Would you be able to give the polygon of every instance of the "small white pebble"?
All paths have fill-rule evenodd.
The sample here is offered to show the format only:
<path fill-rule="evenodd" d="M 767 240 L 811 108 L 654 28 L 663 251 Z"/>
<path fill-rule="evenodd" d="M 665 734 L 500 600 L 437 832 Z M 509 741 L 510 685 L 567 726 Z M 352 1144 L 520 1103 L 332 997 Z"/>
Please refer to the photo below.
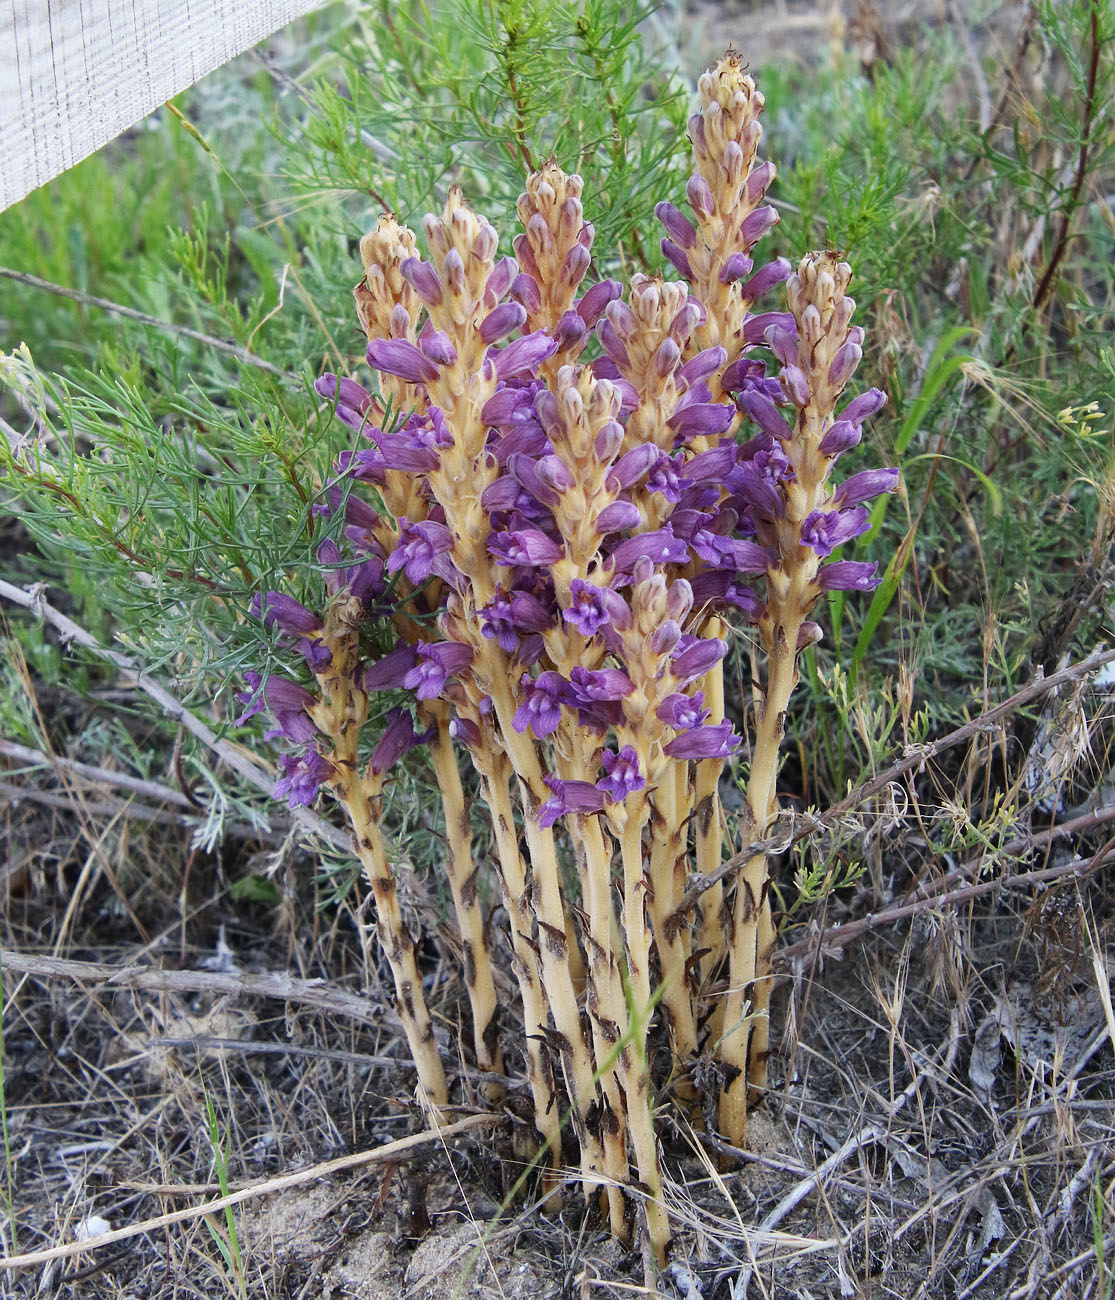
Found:
<path fill-rule="evenodd" d="M 89 1215 L 75 1226 L 74 1233 L 74 1239 L 80 1242 L 87 1241 L 100 1236 L 111 1231 L 113 1227 L 109 1221 L 98 1215 Z"/>

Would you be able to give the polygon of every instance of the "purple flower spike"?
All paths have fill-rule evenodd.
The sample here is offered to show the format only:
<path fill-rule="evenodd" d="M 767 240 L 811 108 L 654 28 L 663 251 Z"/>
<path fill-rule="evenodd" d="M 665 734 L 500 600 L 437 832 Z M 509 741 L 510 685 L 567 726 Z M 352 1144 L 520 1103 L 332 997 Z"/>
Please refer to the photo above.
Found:
<path fill-rule="evenodd" d="M 819 445 L 819 449 L 822 455 L 834 459 L 845 451 L 859 444 L 862 435 L 860 425 L 841 418 L 829 427 Z"/>
<path fill-rule="evenodd" d="M 869 591 L 877 587 L 882 580 L 877 571 L 878 567 L 877 563 L 841 560 L 822 566 L 818 573 L 817 579 L 818 585 L 822 591 L 850 590 Z"/>
<path fill-rule="evenodd" d="M 420 700 L 434 699 L 440 695 L 448 679 L 466 667 L 473 657 L 472 647 L 456 642 L 443 642 L 434 644 L 419 643 L 417 647 L 417 663 L 403 678 L 403 687 L 414 689 Z"/>
<path fill-rule="evenodd" d="M 691 696 L 680 693 L 671 694 L 661 701 L 656 710 L 656 717 L 678 731 L 686 731 L 702 725 L 709 715 L 709 710 L 704 709 L 704 696 L 702 691 L 697 691 Z"/>
<path fill-rule="evenodd" d="M 731 722 L 726 721 L 713 726 L 699 726 L 680 734 L 663 747 L 663 752 L 673 758 L 698 761 L 730 757 L 740 747 L 741 738 L 733 732 Z"/>
<path fill-rule="evenodd" d="M 606 776 L 595 783 L 595 788 L 603 793 L 615 802 L 621 802 L 630 794 L 646 787 L 646 781 L 640 772 L 638 755 L 632 746 L 626 745 L 618 753 L 607 750 L 603 753 L 601 760 Z"/>
<path fill-rule="evenodd" d="M 571 606 L 563 611 L 563 619 L 574 626 L 584 637 L 591 637 L 610 622 L 608 613 L 603 602 L 604 598 L 601 589 L 579 579 L 573 579 L 570 585 Z"/>
<path fill-rule="evenodd" d="M 575 308 L 588 329 L 594 328 L 609 303 L 619 298 L 622 293 L 622 286 L 616 280 L 606 279 L 589 288 L 577 303 Z"/>
<path fill-rule="evenodd" d="M 386 718 L 387 725 L 370 758 L 370 768 L 374 775 L 381 775 L 408 751 L 429 739 L 431 732 L 417 733 L 414 728 L 410 713 L 404 708 L 396 708 L 389 711 Z"/>
<path fill-rule="evenodd" d="M 839 420 L 857 424 L 877 413 L 886 404 L 887 398 L 885 393 L 876 388 L 872 388 L 852 400 L 839 415 Z"/>
<path fill-rule="evenodd" d="M 680 248 L 688 250 L 696 247 L 696 232 L 693 226 L 677 207 L 667 202 L 659 202 L 654 209 L 655 215 L 665 229 L 668 235 Z"/>
<path fill-rule="evenodd" d="M 554 793 L 553 797 L 542 804 L 538 812 L 538 823 L 543 828 L 552 827 L 559 818 L 567 814 L 587 815 L 601 811 L 604 805 L 604 796 L 592 784 L 582 781 L 564 781 L 547 775 L 546 783 Z"/>
<path fill-rule="evenodd" d="M 561 720 L 561 704 L 567 693 L 568 685 L 561 675 L 552 671 L 545 671 L 535 681 L 525 674 L 522 679 L 523 700 L 513 716 L 512 725 L 515 731 L 522 733 L 531 728 L 540 740 L 556 732 Z"/>
<path fill-rule="evenodd" d="M 322 627 L 321 617 L 287 595 L 277 591 L 268 591 L 264 596 L 256 595 L 251 602 L 250 611 L 255 617 L 262 617 L 266 626 L 270 628 L 277 624 L 282 631 L 295 636 L 304 636 L 320 631 Z"/>
<path fill-rule="evenodd" d="M 718 639 L 705 639 L 694 642 L 675 657 L 672 666 L 673 675 L 684 685 L 702 676 L 722 660 L 727 652 L 727 643 Z"/>
<path fill-rule="evenodd" d="M 802 544 L 813 549 L 822 558 L 827 557 L 835 549 L 865 532 L 870 526 L 869 512 L 864 507 L 854 510 L 814 511 L 802 522 L 801 537 Z"/>
<path fill-rule="evenodd" d="M 492 344 L 498 342 L 525 323 L 527 318 L 527 310 L 517 302 L 504 302 L 491 311 L 480 324 L 479 333 L 483 343 Z"/>
<path fill-rule="evenodd" d="M 439 372 L 438 367 L 431 361 L 413 344 L 403 339 L 372 340 L 367 346 L 367 361 L 372 368 L 391 374 L 408 382 L 427 384 L 437 379 Z"/>
<path fill-rule="evenodd" d="M 885 492 L 893 492 L 897 489 L 901 475 L 897 468 L 881 468 L 860 472 L 850 477 L 835 490 L 835 500 L 842 507 L 855 506 Z"/>
<path fill-rule="evenodd" d="M 279 756 L 286 774 L 277 781 L 271 796 L 276 799 L 287 798 L 291 808 L 312 804 L 321 785 L 333 775 L 334 767 L 313 748 L 301 755 L 285 754 Z"/>
<path fill-rule="evenodd" d="M 537 331 L 513 341 L 492 357 L 497 377 L 504 379 L 534 370 L 557 350 L 557 342 L 543 331 Z"/>
<path fill-rule="evenodd" d="M 439 562 L 452 548 L 452 534 L 446 526 L 432 521 L 411 524 L 404 516 L 399 518 L 400 530 L 400 542 L 387 559 L 386 567 L 388 572 L 403 570 L 408 581 L 416 586 L 426 582 L 434 573 L 445 578 L 447 565 Z"/>
<path fill-rule="evenodd" d="M 791 436 L 791 431 L 775 405 L 765 393 L 753 389 L 739 393 L 738 406 L 747 416 L 765 432 L 777 439 L 784 441 Z"/>
<path fill-rule="evenodd" d="M 503 531 L 492 534 L 488 539 L 487 550 L 498 562 L 506 567 L 525 566 L 547 566 L 555 563 L 563 557 L 562 547 L 538 529 L 527 528 L 514 531 Z"/>

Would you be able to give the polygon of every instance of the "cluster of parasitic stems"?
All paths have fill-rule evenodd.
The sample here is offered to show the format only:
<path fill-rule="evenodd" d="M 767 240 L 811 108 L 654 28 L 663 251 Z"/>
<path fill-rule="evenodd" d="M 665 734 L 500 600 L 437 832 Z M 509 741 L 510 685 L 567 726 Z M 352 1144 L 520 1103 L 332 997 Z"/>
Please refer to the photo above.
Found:
<path fill-rule="evenodd" d="M 527 180 L 513 256 L 499 257 L 496 231 L 453 190 L 442 215 L 424 218 L 425 261 L 414 233 L 386 215 L 360 245 L 365 272 L 354 293 L 376 387 L 325 374 L 317 389 L 360 437 L 323 493 L 322 511 L 339 525 L 317 552 L 329 595 L 320 612 L 272 590 L 254 608 L 305 661 L 312 683 L 250 674 L 244 718 L 267 709 L 285 749 L 277 795 L 308 804 L 325 787 L 344 807 L 374 900 L 375 921 L 428 1113 L 436 1122 L 453 1106 L 380 818 L 385 778 L 407 749 L 425 743 L 445 811 L 445 862 L 472 1022 L 467 1054 L 484 1073 L 525 1070 L 553 1194 L 574 1143 L 585 1195 L 597 1195 L 615 1233 L 625 1235 L 633 1166 L 650 1244 L 660 1260 L 670 1240 L 654 1111 L 670 1103 L 742 1146 L 749 1106 L 766 1085 L 772 924 L 766 855 L 692 900 L 691 873 L 715 874 L 725 853 L 718 783 L 737 753 L 747 773 L 744 843 L 762 839 L 776 813 L 775 784 L 785 717 L 801 650 L 821 636 L 809 615 L 823 591 L 873 588 L 875 565 L 830 557 L 869 526 L 864 500 L 897 486 L 896 470 L 867 470 L 834 486 L 831 470 L 885 399 L 875 389 L 840 406 L 863 351 L 844 263 L 826 251 L 754 267 L 752 249 L 778 216 L 765 199 L 775 168 L 757 159 L 763 98 L 733 53 L 699 80 L 700 106 L 688 125 L 696 165 L 686 191 L 691 216 L 662 203 L 663 252 L 680 277 L 586 281 L 595 233 L 582 212 L 582 181 L 550 162 Z M 723 657 L 742 627 L 761 647 L 746 751 L 725 709 Z M 407 692 L 371 740 L 370 705 L 382 691 Z M 508 953 L 518 1005 L 497 999 L 499 953 Z M 377 656 L 369 631 L 389 622 L 398 641 Z M 788 310 L 754 311 L 759 300 L 784 284 Z"/>

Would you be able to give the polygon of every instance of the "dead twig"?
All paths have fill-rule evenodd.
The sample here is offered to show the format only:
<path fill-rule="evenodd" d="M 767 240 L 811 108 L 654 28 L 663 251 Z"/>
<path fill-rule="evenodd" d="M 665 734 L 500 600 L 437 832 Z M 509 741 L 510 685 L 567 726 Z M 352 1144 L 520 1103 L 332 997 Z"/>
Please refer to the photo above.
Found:
<path fill-rule="evenodd" d="M 401 1032 L 398 1020 L 385 1006 L 370 999 L 331 987 L 322 981 L 296 979 L 284 973 L 267 975 L 186 970 L 169 970 L 137 966 L 122 966 L 26 954 L 0 949 L 0 970 L 47 979 L 64 979 L 80 985 L 112 989 L 129 988 L 185 994 L 192 993 L 270 998 L 307 1005 L 321 1011 Z"/>
<path fill-rule="evenodd" d="M 0 266 L 0 276 L 85 305 L 96 307 L 152 327 L 190 339 L 237 358 L 244 363 L 293 382 L 300 382 L 300 377 L 257 356 L 246 348 L 172 322 L 168 322 L 106 299 L 64 287 L 31 274 Z"/>

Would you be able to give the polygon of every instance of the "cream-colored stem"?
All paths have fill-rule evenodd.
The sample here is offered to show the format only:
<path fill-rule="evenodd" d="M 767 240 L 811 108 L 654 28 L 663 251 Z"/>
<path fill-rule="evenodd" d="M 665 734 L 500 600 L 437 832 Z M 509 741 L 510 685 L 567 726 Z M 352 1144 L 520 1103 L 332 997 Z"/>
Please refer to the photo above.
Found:
<path fill-rule="evenodd" d="M 552 829 L 539 826 L 538 809 L 549 794 L 533 739 L 513 728 L 514 705 L 507 678 L 492 674 L 491 693 L 505 750 L 519 782 L 522 802 L 524 831 L 533 879 L 532 903 L 538 926 L 538 943 L 545 993 L 556 1030 L 562 1039 L 570 1073 L 574 1118 L 582 1151 L 582 1166 L 587 1179 L 604 1167 L 602 1145 L 587 1123 L 590 1109 L 596 1100 L 595 1069 L 582 1024 L 569 958 L 569 940 L 561 889 L 561 878 Z"/>
<path fill-rule="evenodd" d="M 727 1141 L 741 1147 L 746 1139 L 748 1089 L 765 1084 L 769 1029 L 770 948 L 773 937 L 769 913 L 768 862 L 766 854 L 756 854 L 744 867 L 737 885 L 729 970 L 730 988 L 726 999 L 719 1059 L 735 1073 L 720 1098 L 720 1127 Z M 751 825 L 745 829 L 750 839 L 763 836 L 775 814 L 777 773 L 786 711 L 796 679 L 796 653 L 801 617 L 781 621 L 776 627 L 770 657 L 767 689 L 757 724 L 747 797 Z"/>
<path fill-rule="evenodd" d="M 663 1265 L 670 1236 L 653 1123 L 654 1106 L 650 1088 L 646 1044 L 653 1012 L 650 985 L 650 933 L 645 919 L 646 887 L 641 835 L 649 812 L 644 800 L 628 811 L 621 838 L 624 886 L 624 918 L 628 958 L 628 998 L 630 1007 L 627 1041 L 618 1058 L 627 1102 L 629 1126 L 638 1174 L 648 1196 L 644 1204 L 649 1241 L 659 1265 Z"/>
<path fill-rule="evenodd" d="M 423 1100 L 434 1123 L 445 1123 L 442 1111 L 448 1101 L 446 1075 L 436 1047 L 429 1013 L 423 997 L 421 976 L 416 963 L 414 945 L 403 919 L 394 877 L 373 807 L 360 779 L 354 778 L 356 787 L 339 793 L 354 832 L 356 851 L 372 889 L 375 901 L 377 931 L 394 979 L 399 1014 L 418 1073 Z"/>
<path fill-rule="evenodd" d="M 600 1083 L 604 1099 L 601 1128 L 606 1173 L 617 1185 L 608 1187 L 609 1222 L 614 1236 L 626 1237 L 622 1188 L 629 1180 L 626 1140 L 626 1109 L 616 1073 L 616 1061 L 605 1067 L 627 1027 L 627 1012 L 616 945 L 619 937 L 611 897 L 611 852 L 597 817 L 571 819 L 573 837 L 579 859 L 586 932 L 588 1003 L 595 1056 L 601 1071 Z"/>
<path fill-rule="evenodd" d="M 704 875 L 714 874 L 721 864 L 723 842 L 722 815 L 719 794 L 719 781 L 725 764 L 722 759 L 708 759 L 695 764 L 694 791 L 695 852 L 697 872 Z M 702 979 L 709 980 L 723 961 L 727 948 L 724 913 L 724 887 L 718 882 L 707 890 L 701 900 L 697 947 L 707 951 L 700 964 Z M 724 720 L 725 699 L 722 664 L 718 664 L 706 674 L 702 684 L 706 707 L 709 711 L 708 725 L 716 725 Z M 702 634 L 708 637 L 723 637 L 722 620 L 712 619 Z"/>
<path fill-rule="evenodd" d="M 449 709 L 441 700 L 427 704 L 424 711 L 433 721 L 435 729 L 429 748 L 444 810 L 448 851 L 447 873 L 462 944 L 464 975 L 472 1013 L 474 1049 L 478 1065 L 485 1071 L 503 1073 L 495 1017 L 497 1002 L 492 969 L 476 881 L 478 867 L 473 858 L 471 826 L 458 766 L 449 732 Z"/>
<path fill-rule="evenodd" d="M 483 773 L 484 788 L 491 816 L 504 902 L 509 917 L 514 959 L 513 965 L 523 1005 L 523 1022 L 528 1071 L 535 1111 L 535 1124 L 550 1149 L 549 1160 L 554 1167 L 560 1163 L 561 1150 L 560 1111 L 543 1046 L 548 1019 L 532 934 L 533 920 L 529 905 L 526 872 L 519 848 L 509 790 L 510 771 Z"/>
<path fill-rule="evenodd" d="M 654 790 L 650 850 L 651 914 L 662 979 L 662 1001 L 668 1017 L 675 1068 L 674 1089 L 679 1099 L 688 1103 L 696 1100 L 697 1095 L 688 1073 L 697 1054 L 697 1031 L 693 1000 L 690 994 L 686 969 L 691 950 L 689 925 L 671 918 L 680 900 L 679 883 L 684 881 L 685 872 L 682 822 L 689 811 L 679 802 L 678 786 L 685 778 L 686 764 L 678 761 Z"/>

